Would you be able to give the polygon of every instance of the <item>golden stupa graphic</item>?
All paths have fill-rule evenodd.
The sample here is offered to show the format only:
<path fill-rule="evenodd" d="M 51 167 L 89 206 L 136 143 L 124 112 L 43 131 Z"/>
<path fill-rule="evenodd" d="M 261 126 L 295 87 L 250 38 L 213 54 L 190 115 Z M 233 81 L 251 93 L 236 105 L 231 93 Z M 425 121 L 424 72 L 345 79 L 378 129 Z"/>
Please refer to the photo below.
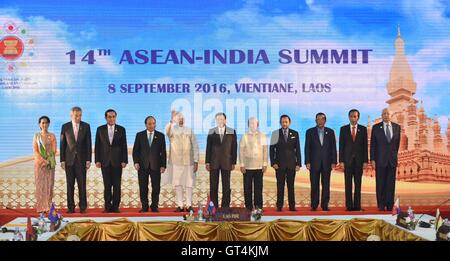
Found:
<path fill-rule="evenodd" d="M 434 119 L 428 117 L 421 102 L 419 107 L 417 106 L 418 102 L 414 97 L 417 87 L 412 71 L 405 54 L 405 45 L 401 36 L 400 27 L 398 27 L 398 34 L 395 43 L 396 52 L 390 72 L 390 77 L 386 86 L 387 91 L 391 98 L 386 101 L 391 112 L 393 121 L 401 125 L 401 137 L 398 161 L 397 176 L 397 180 L 416 182 L 450 183 L 450 120 L 448 123 L 446 137 L 442 137 L 441 132 L 441 128 L 435 115 Z M 374 122 L 369 122 L 368 128 L 370 140 L 371 127 L 382 120 L 377 118 Z M 374 175 L 374 171 L 370 169 L 366 172 L 366 175 Z"/>

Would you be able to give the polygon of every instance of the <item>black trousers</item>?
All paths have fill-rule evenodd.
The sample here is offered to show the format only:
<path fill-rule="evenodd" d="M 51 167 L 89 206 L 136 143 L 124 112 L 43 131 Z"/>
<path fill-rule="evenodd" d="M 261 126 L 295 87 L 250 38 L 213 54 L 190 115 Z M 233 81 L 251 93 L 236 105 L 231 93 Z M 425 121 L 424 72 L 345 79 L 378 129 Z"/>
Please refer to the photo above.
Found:
<path fill-rule="evenodd" d="M 283 207 L 284 203 L 284 191 L 285 183 L 287 183 L 288 195 L 289 208 L 295 208 L 295 199 L 294 184 L 296 172 L 295 169 L 291 170 L 292 169 L 278 169 L 277 171 L 276 169 L 277 189 L 277 201 L 276 206 L 280 208 Z"/>
<path fill-rule="evenodd" d="M 66 172 L 67 194 L 67 203 L 68 209 L 73 210 L 75 209 L 74 195 L 75 185 L 75 181 L 77 182 L 79 197 L 79 204 L 80 210 L 86 210 L 87 206 L 86 185 L 86 163 L 84 162 L 82 163 L 76 155 L 72 166 L 66 166 Z"/>
<path fill-rule="evenodd" d="M 263 185 L 263 176 L 262 169 L 255 170 L 246 170 L 245 174 L 243 174 L 244 187 L 244 191 L 245 207 L 250 210 L 252 210 L 253 206 L 256 208 L 262 209 L 263 205 L 263 197 L 262 193 Z M 254 197 L 254 206 L 253 204 L 253 196 Z"/>
<path fill-rule="evenodd" d="M 321 202 L 321 208 L 328 208 L 329 201 L 330 187 L 330 179 L 331 171 L 325 171 L 322 165 L 319 169 L 311 169 L 310 172 L 311 194 L 311 208 L 317 208 L 319 204 L 320 185 L 321 183 L 322 189 L 320 204 Z"/>
<path fill-rule="evenodd" d="M 345 162 L 344 176 L 345 178 L 345 200 L 347 209 L 361 209 L 361 184 L 363 171 L 362 164 L 357 164 L 355 161 L 355 157 L 349 162 Z M 353 192 L 353 181 L 354 183 L 354 195 Z"/>
<path fill-rule="evenodd" d="M 111 210 L 118 209 L 120 205 L 121 197 L 121 190 L 122 166 L 113 167 L 110 163 L 109 166 L 101 168 L 104 185 L 104 192 L 105 210 Z"/>
<path fill-rule="evenodd" d="M 376 168 L 376 188 L 377 204 L 379 209 L 387 208 L 388 210 L 392 209 L 394 202 L 395 189 L 396 171 L 397 168 L 392 166 L 389 162 L 386 167 L 381 167 L 377 165 Z"/>
<path fill-rule="evenodd" d="M 157 208 L 159 203 L 160 187 L 161 179 L 161 175 L 160 171 L 155 171 L 148 169 L 140 169 L 138 172 L 138 176 L 140 195 L 141 204 L 143 209 L 148 209 L 149 205 L 148 198 L 149 187 L 148 189 L 149 181 L 149 177 L 150 175 L 152 189 L 151 198 L 151 203 L 150 208 Z"/>
<path fill-rule="evenodd" d="M 221 207 L 224 208 L 229 208 L 230 204 L 231 196 L 230 179 L 230 175 L 231 171 L 229 170 L 217 169 L 215 170 L 211 170 L 210 173 L 210 197 L 216 208 L 218 207 L 218 193 L 219 179 L 219 175 L 221 175 L 222 179 L 222 198 Z"/>

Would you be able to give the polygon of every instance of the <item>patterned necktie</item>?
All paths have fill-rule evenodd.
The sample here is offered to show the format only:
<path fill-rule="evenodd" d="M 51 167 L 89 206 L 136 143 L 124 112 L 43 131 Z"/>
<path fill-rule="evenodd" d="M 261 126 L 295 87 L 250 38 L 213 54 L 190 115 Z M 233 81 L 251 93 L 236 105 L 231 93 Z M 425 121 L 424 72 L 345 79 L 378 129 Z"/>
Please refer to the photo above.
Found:
<path fill-rule="evenodd" d="M 113 126 L 108 126 L 108 132 L 109 140 L 110 144 L 112 144 L 114 132 L 114 130 Z"/>
<path fill-rule="evenodd" d="M 386 126 L 386 136 L 388 143 L 390 143 L 392 138 L 391 135 L 390 126 L 388 123 Z"/>
<path fill-rule="evenodd" d="M 288 138 L 287 131 L 287 129 L 283 129 L 283 133 L 285 142 L 287 142 Z"/>
<path fill-rule="evenodd" d="M 75 124 L 74 133 L 75 140 L 76 142 L 78 138 L 79 126 L 78 124 Z"/>
<path fill-rule="evenodd" d="M 352 126 L 352 135 L 351 133 L 353 142 L 355 141 L 356 137 L 356 127 L 354 126 Z"/>

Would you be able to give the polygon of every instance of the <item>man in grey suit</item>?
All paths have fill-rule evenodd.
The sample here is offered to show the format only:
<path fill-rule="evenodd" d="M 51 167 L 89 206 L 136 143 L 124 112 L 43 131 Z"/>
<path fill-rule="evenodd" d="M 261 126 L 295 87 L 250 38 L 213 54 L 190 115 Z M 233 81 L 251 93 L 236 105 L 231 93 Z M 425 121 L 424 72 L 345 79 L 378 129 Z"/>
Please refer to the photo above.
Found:
<path fill-rule="evenodd" d="M 225 113 L 216 113 L 216 119 L 217 127 L 210 129 L 207 139 L 206 154 L 205 158 L 206 168 L 210 173 L 210 197 L 215 206 L 218 207 L 218 195 L 219 173 L 222 177 L 222 208 L 229 208 L 230 204 L 231 191 L 230 184 L 230 174 L 232 170 L 234 170 L 237 158 L 237 138 L 235 130 L 226 126 L 226 117 Z"/>

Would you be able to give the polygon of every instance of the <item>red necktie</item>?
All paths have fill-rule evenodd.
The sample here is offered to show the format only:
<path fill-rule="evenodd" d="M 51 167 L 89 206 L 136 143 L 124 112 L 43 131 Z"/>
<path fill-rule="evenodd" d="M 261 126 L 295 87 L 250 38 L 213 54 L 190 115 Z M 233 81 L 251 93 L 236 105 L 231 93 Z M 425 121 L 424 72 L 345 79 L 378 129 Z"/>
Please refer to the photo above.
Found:
<path fill-rule="evenodd" d="M 352 134 L 351 132 L 353 141 L 354 142 L 356 138 L 356 127 L 354 126 L 352 126 Z"/>

